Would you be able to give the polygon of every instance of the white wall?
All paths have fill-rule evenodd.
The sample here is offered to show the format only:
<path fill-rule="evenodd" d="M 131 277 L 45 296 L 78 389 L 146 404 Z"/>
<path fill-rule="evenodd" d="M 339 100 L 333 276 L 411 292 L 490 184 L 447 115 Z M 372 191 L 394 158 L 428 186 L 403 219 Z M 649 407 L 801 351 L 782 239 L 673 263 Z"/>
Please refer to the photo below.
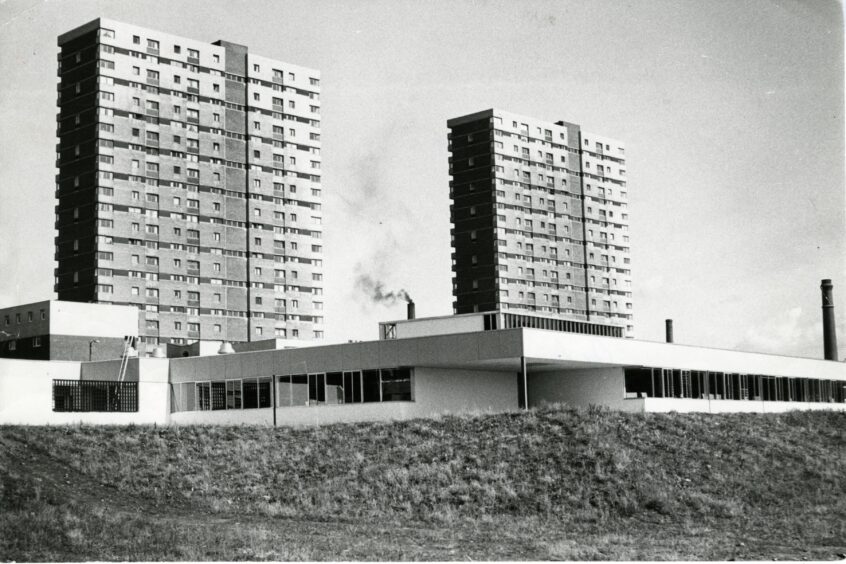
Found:
<path fill-rule="evenodd" d="M 602 405 L 615 409 L 626 409 L 624 402 L 625 387 L 623 369 L 619 367 L 564 370 L 529 374 L 527 379 L 529 406 L 534 407 L 549 403 L 564 403 L 577 406 Z"/>
<path fill-rule="evenodd" d="M 401 320 L 396 322 L 396 328 L 397 338 L 406 338 L 457 333 L 462 333 L 480 331 L 484 330 L 484 318 L 482 314 L 469 314 L 456 316 L 432 318 L 425 318 L 410 320 Z"/>
<path fill-rule="evenodd" d="M 304 407 L 286 407 L 277 409 L 277 424 L 281 426 L 315 425 L 345 422 L 400 420 L 446 414 L 501 412 L 517 408 L 517 374 L 510 372 L 455 370 L 428 368 L 415 368 L 414 373 L 414 402 L 402 402 L 365 403 Z M 273 421 L 272 409 L 261 409 L 176 412 L 171 414 L 170 421 L 175 424 L 258 424 L 271 425 Z"/>
<path fill-rule="evenodd" d="M 418 416 L 434 413 L 498 412 L 518 408 L 518 372 L 481 371 L 433 368 L 416 368 L 414 372 L 415 376 L 415 403 Z"/>
<path fill-rule="evenodd" d="M 15 359 L 0 359 L 0 424 L 49 424 L 53 415 L 52 410 L 52 379 L 79 379 L 80 362 L 19 360 Z"/>
<path fill-rule="evenodd" d="M 52 379 L 80 380 L 81 372 L 85 373 L 84 379 L 98 379 L 115 380 L 116 369 L 108 366 L 117 362 L 84 363 L 57 361 L 35 361 L 0 359 L 0 424 L 43 425 L 57 425 L 81 423 L 94 424 L 164 424 L 168 422 L 170 387 L 168 381 L 168 367 L 166 359 L 133 359 L 126 372 L 135 374 L 130 380 L 139 382 L 139 412 L 127 413 L 101 412 L 52 412 Z M 85 371 L 81 370 L 81 364 L 87 364 Z M 100 374 L 113 376 L 100 378 Z M 139 381 L 139 363 L 141 376 Z"/>
<path fill-rule="evenodd" d="M 138 308 L 130 306 L 61 301 L 51 301 L 49 314 L 50 326 L 50 333 L 56 335 L 89 336 L 96 336 L 122 338 L 127 335 L 138 336 Z"/>

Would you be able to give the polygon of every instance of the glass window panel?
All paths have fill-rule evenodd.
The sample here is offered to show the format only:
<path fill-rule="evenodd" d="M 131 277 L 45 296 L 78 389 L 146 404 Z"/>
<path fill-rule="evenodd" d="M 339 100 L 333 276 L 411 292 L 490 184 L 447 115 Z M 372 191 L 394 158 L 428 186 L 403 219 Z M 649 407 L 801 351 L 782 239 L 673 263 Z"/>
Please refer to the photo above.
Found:
<path fill-rule="evenodd" d="M 358 377 L 357 375 L 354 379 L 354 372 L 343 372 L 344 384 L 344 403 L 354 403 L 354 388 L 358 382 L 357 383 Z"/>
<path fill-rule="evenodd" d="M 243 382 L 243 408 L 247 409 L 258 408 L 258 385 L 256 379 L 245 379 Z"/>
<path fill-rule="evenodd" d="M 326 373 L 326 404 L 343 404 L 345 400 L 343 374 L 340 372 Z"/>
<path fill-rule="evenodd" d="M 308 387 L 308 377 L 304 374 L 291 376 L 291 390 L 292 406 L 304 406 L 308 405 L 309 392 Z"/>
<path fill-rule="evenodd" d="M 309 374 L 309 394 L 308 401 L 309 405 L 320 405 L 325 403 L 326 394 L 325 385 L 325 374 Z"/>
<path fill-rule="evenodd" d="M 379 370 L 363 370 L 363 384 L 362 388 L 364 402 L 377 402 L 381 401 Z"/>
<path fill-rule="evenodd" d="M 227 405 L 227 409 L 241 409 L 242 405 L 241 384 L 241 380 L 228 380 L 226 383 Z"/>
<path fill-rule="evenodd" d="M 203 383 L 197 383 L 196 387 L 197 393 L 197 410 L 210 410 L 210 383 L 205 382 Z"/>
<path fill-rule="evenodd" d="M 382 401 L 411 401 L 411 371 L 407 368 L 400 368 L 396 369 L 381 369 L 382 395 Z"/>
<path fill-rule="evenodd" d="M 271 378 L 261 378 L 258 382 L 258 408 L 265 408 L 272 407 L 271 398 L 272 400 L 271 391 Z"/>
<path fill-rule="evenodd" d="M 278 406 L 283 407 L 292 406 L 291 383 L 291 376 L 287 375 L 278 377 L 277 391 L 278 397 Z"/>
<path fill-rule="evenodd" d="M 211 410 L 221 410 L 226 409 L 226 385 L 225 381 L 220 381 L 210 383 L 211 389 Z"/>

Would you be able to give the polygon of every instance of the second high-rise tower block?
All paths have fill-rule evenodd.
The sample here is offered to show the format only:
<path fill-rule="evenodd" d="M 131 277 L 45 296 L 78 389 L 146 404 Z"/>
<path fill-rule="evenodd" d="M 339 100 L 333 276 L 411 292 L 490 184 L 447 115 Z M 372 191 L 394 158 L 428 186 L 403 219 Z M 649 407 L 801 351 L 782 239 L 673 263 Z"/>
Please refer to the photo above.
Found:
<path fill-rule="evenodd" d="M 561 121 L 553 123 L 492 109 L 448 120 L 451 176 L 454 311 L 458 314 L 480 311 L 498 311 L 529 314 L 617 327 L 614 334 L 601 329 L 599 333 L 633 336 L 628 204 L 625 149 L 622 142 L 582 131 L 578 125 Z"/>

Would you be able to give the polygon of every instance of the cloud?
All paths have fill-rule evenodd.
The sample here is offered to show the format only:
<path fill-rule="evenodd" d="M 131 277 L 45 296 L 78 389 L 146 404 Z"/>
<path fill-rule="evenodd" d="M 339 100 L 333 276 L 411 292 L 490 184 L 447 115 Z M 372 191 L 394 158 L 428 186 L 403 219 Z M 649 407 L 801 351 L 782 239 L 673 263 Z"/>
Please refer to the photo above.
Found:
<path fill-rule="evenodd" d="M 805 311 L 800 307 L 795 307 L 770 316 L 757 326 L 747 330 L 736 345 L 735 349 L 742 350 L 775 354 L 782 354 L 821 358 L 823 348 L 821 318 L 819 310 Z M 840 322 L 836 329 L 841 339 L 846 338 L 846 324 Z"/>

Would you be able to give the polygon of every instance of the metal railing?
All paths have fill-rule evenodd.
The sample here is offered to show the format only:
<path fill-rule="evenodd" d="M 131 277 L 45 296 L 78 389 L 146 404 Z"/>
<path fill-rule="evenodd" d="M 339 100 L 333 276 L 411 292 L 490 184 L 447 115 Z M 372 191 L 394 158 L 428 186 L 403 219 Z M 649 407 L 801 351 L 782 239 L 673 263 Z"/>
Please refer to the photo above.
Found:
<path fill-rule="evenodd" d="M 138 382 L 127 382 L 92 380 L 53 380 L 53 412 L 138 412 Z"/>

